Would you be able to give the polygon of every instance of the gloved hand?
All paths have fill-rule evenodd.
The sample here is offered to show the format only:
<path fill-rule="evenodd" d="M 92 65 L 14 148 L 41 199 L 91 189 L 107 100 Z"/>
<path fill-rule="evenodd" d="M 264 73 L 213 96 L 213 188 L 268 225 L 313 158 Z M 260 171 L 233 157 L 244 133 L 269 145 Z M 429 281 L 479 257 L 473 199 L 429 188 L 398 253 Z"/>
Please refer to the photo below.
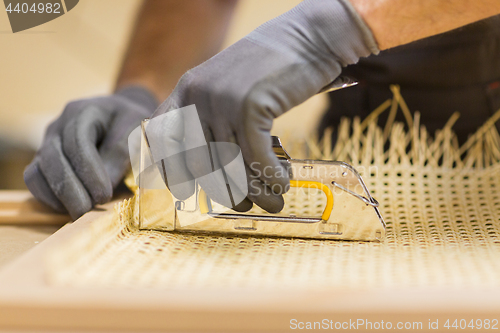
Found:
<path fill-rule="evenodd" d="M 275 118 L 319 92 L 337 78 L 343 66 L 356 63 L 361 57 L 380 52 L 372 33 L 347 0 L 305 0 L 290 11 L 264 24 L 241 40 L 199 66 L 187 72 L 181 79 L 170 97 L 158 109 L 152 117 L 157 117 L 175 109 L 195 104 L 207 142 L 234 142 L 240 146 L 245 164 L 248 187 L 248 197 L 237 206 L 237 210 L 244 211 L 250 209 L 253 202 L 269 212 L 278 212 L 283 208 L 284 202 L 281 194 L 287 191 L 290 178 L 272 151 L 270 131 Z M 167 177 L 174 179 L 194 179 L 206 175 L 211 162 L 198 151 L 192 149 L 185 152 L 184 167 L 171 168 Z M 182 133 L 182 128 L 165 125 L 165 135 L 176 135 L 166 141 L 180 142 L 191 133 Z M 194 188 L 181 188 L 177 187 L 171 191 L 180 200 L 193 192 Z M 193 182 L 186 182 L 184 186 L 192 186 Z M 220 158 L 224 152 L 218 152 Z"/>
<path fill-rule="evenodd" d="M 75 101 L 68 104 L 59 118 L 54 121 L 47 129 L 41 146 L 31 164 L 25 169 L 24 178 L 27 187 L 37 199 L 59 212 L 68 212 L 74 220 L 91 209 L 94 205 L 108 202 L 111 198 L 115 187 L 119 184 L 130 165 L 127 141 L 129 133 L 140 124 L 141 120 L 151 116 L 158 104 L 154 96 L 142 87 L 129 86 L 110 96 Z"/>

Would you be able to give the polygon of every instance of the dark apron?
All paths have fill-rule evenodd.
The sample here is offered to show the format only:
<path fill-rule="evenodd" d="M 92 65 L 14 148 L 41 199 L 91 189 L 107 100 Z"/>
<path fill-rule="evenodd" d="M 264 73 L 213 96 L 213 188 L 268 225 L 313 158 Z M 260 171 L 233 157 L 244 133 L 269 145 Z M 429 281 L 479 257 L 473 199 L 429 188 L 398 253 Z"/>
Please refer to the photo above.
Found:
<path fill-rule="evenodd" d="M 462 115 L 453 128 L 462 143 L 496 111 L 500 108 L 500 15 L 449 32 L 403 46 L 384 51 L 377 56 L 372 56 L 360 60 L 358 64 L 349 66 L 344 69 L 342 75 L 351 76 L 359 81 L 359 85 L 330 93 L 330 106 L 323 118 L 319 130 L 321 135 L 328 126 L 336 128 L 342 117 L 365 117 L 378 106 L 393 95 L 388 87 L 392 84 L 400 85 L 402 95 L 411 111 L 421 111 L 421 121 L 432 134 L 443 127 L 446 122 L 456 110 Z M 387 111 L 379 118 L 379 124 L 384 126 L 388 112 Z M 404 122 L 404 116 L 399 112 L 397 120 Z"/>

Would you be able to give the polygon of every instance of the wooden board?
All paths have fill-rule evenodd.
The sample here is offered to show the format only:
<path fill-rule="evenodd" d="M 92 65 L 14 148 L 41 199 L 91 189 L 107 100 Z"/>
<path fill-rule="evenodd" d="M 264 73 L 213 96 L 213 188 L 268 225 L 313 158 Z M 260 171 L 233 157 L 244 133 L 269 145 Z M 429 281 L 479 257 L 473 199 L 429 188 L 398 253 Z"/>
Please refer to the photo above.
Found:
<path fill-rule="evenodd" d="M 74 223 L 67 225 L 23 256 L 0 271 L 0 329 L 50 330 L 54 329 L 91 330 L 130 330 L 140 332 L 151 330 L 172 331 L 192 331 L 237 332 L 290 331 L 294 324 L 312 322 L 349 325 L 362 320 L 373 323 L 390 322 L 394 327 L 398 323 L 417 322 L 422 323 L 422 328 L 415 331 L 427 331 L 429 323 L 438 320 L 442 330 L 446 319 L 500 319 L 500 289 L 475 289 L 467 290 L 451 288 L 441 289 L 394 289 L 388 286 L 366 290 L 338 290 L 326 293 L 297 291 L 227 290 L 160 290 L 84 288 L 69 288 L 55 287 L 46 283 L 43 261 L 47 249 L 86 229 L 102 214 L 107 214 L 112 207 L 111 203 L 85 215 Z M 357 328 L 363 332 L 370 328 L 362 325 Z"/>
<path fill-rule="evenodd" d="M 52 225 L 62 225 L 72 220 L 69 215 L 56 213 L 36 200 L 29 191 L 23 190 L 4 190 L 0 192 L 0 225 L 5 224 L 14 224 L 19 225 L 23 224 Z"/>

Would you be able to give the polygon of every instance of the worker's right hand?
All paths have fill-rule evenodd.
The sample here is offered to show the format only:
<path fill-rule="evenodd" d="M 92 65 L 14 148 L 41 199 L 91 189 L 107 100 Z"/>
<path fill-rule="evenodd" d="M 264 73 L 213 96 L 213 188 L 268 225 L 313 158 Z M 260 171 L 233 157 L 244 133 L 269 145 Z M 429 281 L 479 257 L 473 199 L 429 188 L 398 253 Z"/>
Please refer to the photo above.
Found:
<path fill-rule="evenodd" d="M 32 162 L 25 170 L 24 177 L 27 187 L 37 199 L 57 211 L 70 214 L 74 220 L 97 205 L 110 201 L 114 189 L 123 178 L 130 165 L 127 141 L 129 133 L 140 124 L 141 120 L 150 116 L 158 105 L 155 97 L 142 87 L 132 86 L 123 89 L 110 96 L 75 101 L 68 104 L 61 115 L 47 129 L 41 146 Z"/>
<path fill-rule="evenodd" d="M 283 209 L 284 201 L 281 195 L 287 191 L 289 183 L 288 172 L 283 168 L 272 149 L 270 131 L 275 118 L 321 91 L 337 79 L 342 67 L 357 62 L 359 58 L 379 51 L 369 29 L 346 0 L 305 0 L 292 10 L 264 24 L 244 38 L 184 75 L 169 98 L 157 109 L 147 130 L 153 153 L 154 162 L 165 165 L 169 187 L 176 198 L 183 200 L 193 194 L 195 178 L 212 200 L 241 211 L 250 209 L 253 202 L 269 212 L 276 213 Z M 227 165 L 233 161 L 235 154 L 227 149 L 214 147 L 225 147 L 221 142 L 236 143 L 240 148 L 244 162 L 243 171 L 227 170 L 225 177 L 206 177 L 217 172 L 217 158 L 220 165 Z M 239 187 L 242 183 L 248 190 L 247 198 L 236 207 L 227 204 L 228 192 L 246 193 L 246 189 Z M 194 121 L 193 116 L 174 110 L 191 105 L 196 105 L 198 121 Z M 214 146 L 205 143 L 215 142 Z M 204 150 L 198 147 L 210 147 Z"/>

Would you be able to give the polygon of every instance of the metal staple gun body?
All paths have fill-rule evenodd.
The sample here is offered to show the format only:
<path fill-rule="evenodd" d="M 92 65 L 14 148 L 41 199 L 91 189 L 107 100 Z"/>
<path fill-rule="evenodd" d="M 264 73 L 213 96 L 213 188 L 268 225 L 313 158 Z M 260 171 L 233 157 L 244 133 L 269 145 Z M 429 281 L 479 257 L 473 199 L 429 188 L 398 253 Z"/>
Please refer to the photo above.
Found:
<path fill-rule="evenodd" d="M 283 148 L 278 137 L 273 137 L 273 150 L 289 171 L 291 189 L 284 195 L 285 207 L 279 214 L 270 214 L 256 207 L 245 213 L 236 212 L 211 200 L 198 183 L 193 195 L 186 200 L 177 200 L 163 182 L 163 188 L 148 189 L 140 184 L 144 182 L 140 177 L 139 184 L 139 229 L 187 232 L 217 233 L 325 239 L 375 241 L 383 239 L 385 235 L 385 224 L 378 208 L 379 204 L 371 195 L 359 173 L 347 163 L 336 161 L 306 160 L 294 160 Z M 148 143 L 143 130 L 143 139 L 141 145 L 141 156 L 148 156 Z M 161 179 L 162 167 L 155 167 L 157 175 L 147 174 L 149 178 Z"/>

